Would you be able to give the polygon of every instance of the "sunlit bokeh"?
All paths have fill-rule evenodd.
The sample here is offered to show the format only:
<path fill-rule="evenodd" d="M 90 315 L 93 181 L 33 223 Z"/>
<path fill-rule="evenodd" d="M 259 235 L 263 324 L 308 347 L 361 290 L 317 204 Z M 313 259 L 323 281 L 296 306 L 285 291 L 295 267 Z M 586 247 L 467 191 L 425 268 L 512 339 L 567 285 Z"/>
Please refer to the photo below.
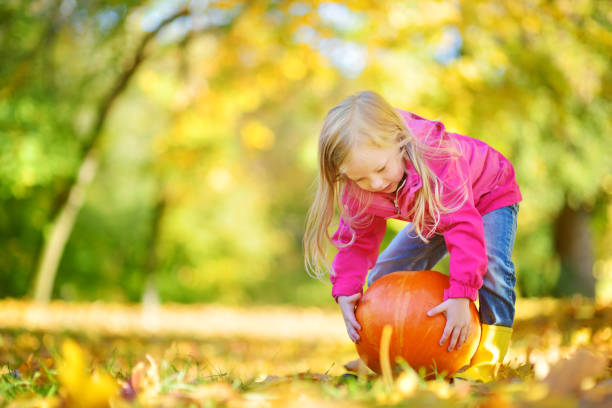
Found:
<path fill-rule="evenodd" d="M 209 400 L 216 406 L 363 406 L 413 401 L 415 406 L 451 406 L 460 399 L 484 406 L 534 404 L 596 406 L 609 404 L 612 285 L 612 2 L 585 0 L 352 1 L 186 0 L 115 1 L 39 0 L 2 2 L 0 6 L 0 237 L 0 406 L 99 406 L 129 404 L 175 406 Z M 343 376 L 345 363 L 357 357 L 328 283 L 312 279 L 305 273 L 302 241 L 307 211 L 314 197 L 318 169 L 317 142 L 325 114 L 347 96 L 365 89 L 376 90 L 394 106 L 443 122 L 448 130 L 482 140 L 511 160 L 522 194 L 513 259 L 517 270 L 516 330 L 501 373 L 505 382 L 483 391 L 468 384 L 425 381 L 409 370 L 393 381 L 379 381 L 358 373 L 356 382 Z M 383 248 L 406 223 L 389 219 Z M 79 388 L 93 388 L 90 399 L 79 401 Z M 448 257 L 434 268 L 447 273 Z M 278 390 L 266 395 L 265 386 Z"/>

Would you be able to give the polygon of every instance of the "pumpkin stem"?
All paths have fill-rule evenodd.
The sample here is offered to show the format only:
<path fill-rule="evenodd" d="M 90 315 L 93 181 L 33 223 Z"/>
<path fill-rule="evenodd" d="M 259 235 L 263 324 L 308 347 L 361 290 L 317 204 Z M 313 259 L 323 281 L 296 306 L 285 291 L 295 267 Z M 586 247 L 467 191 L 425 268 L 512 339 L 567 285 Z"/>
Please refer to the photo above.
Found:
<path fill-rule="evenodd" d="M 390 362 L 389 350 L 390 348 L 390 342 L 393 329 L 392 325 L 386 324 L 383 329 L 381 337 L 380 352 L 379 360 L 381 364 L 381 369 L 384 381 L 387 386 L 391 390 L 393 386 L 393 380 Z"/>

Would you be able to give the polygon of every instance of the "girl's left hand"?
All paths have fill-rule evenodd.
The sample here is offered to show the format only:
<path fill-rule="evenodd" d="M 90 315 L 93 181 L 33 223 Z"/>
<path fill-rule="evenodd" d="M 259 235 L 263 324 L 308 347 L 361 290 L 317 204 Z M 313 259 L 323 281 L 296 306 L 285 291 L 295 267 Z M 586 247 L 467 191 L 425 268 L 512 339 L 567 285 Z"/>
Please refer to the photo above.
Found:
<path fill-rule="evenodd" d="M 466 298 L 450 298 L 427 312 L 428 317 L 444 312 L 447 320 L 443 334 L 440 340 L 440 345 L 444 344 L 448 338 L 452 335 L 448 351 L 452 351 L 453 347 L 457 344 L 457 351 L 466 340 L 470 331 L 470 323 L 471 319 L 469 307 L 470 299 Z"/>

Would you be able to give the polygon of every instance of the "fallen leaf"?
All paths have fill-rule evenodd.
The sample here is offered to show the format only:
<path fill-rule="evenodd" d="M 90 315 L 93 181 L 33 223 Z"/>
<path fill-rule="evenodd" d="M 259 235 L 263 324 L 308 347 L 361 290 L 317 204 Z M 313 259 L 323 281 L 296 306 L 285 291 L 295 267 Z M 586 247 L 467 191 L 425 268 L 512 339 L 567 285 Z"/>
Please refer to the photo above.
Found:
<path fill-rule="evenodd" d="M 238 393 L 228 383 L 217 383 L 207 384 L 199 386 L 192 390 L 176 393 L 175 395 L 180 395 L 194 401 L 210 401 L 216 404 L 225 404 L 230 400 L 237 397 Z"/>
<path fill-rule="evenodd" d="M 68 407 L 81 407 L 85 408 L 106 407 L 109 405 L 109 399 L 115 395 L 117 387 L 117 383 L 108 373 L 96 370 L 90 375 L 87 374 L 87 362 L 84 353 L 77 343 L 69 339 L 62 344 L 62 358 L 58 365 L 58 375 L 61 386 L 60 392 L 63 396 Z"/>
<path fill-rule="evenodd" d="M 258 385 L 266 385 L 290 382 L 297 379 L 297 380 L 319 382 L 323 382 L 330 381 L 332 378 L 325 374 L 304 372 L 292 375 L 288 375 L 281 377 L 277 376 L 273 376 L 267 375 L 263 380 L 255 382 Z"/>
<path fill-rule="evenodd" d="M 366 373 L 370 370 L 361 359 L 357 359 L 352 361 L 345 364 L 344 368 L 348 371 L 356 373 Z"/>
<path fill-rule="evenodd" d="M 607 379 L 594 386 L 594 387 L 583 393 L 584 398 L 592 404 L 597 404 L 597 406 L 612 406 L 612 379 Z"/>
<path fill-rule="evenodd" d="M 266 384 L 271 382 L 275 382 L 281 379 L 281 377 L 272 375 L 268 375 L 262 380 L 257 382 L 259 383 Z"/>
<path fill-rule="evenodd" d="M 19 397 L 11 402 L 6 408 L 57 408 L 61 407 L 59 398 L 54 396 L 46 398 L 40 397 L 38 396 L 34 397 L 30 395 L 25 395 Z"/>
<path fill-rule="evenodd" d="M 608 359 L 600 353 L 590 348 L 584 347 L 579 347 L 573 356 L 568 359 L 562 359 L 550 368 L 550 371 L 543 381 L 547 384 L 551 393 L 564 394 L 578 393 L 581 389 L 582 380 L 588 377 L 598 377 L 606 368 L 608 363 Z"/>
<path fill-rule="evenodd" d="M 418 388 L 420 383 L 420 377 L 412 368 L 405 370 L 400 374 L 395 382 L 395 389 L 404 397 L 409 397 L 413 395 Z"/>
<path fill-rule="evenodd" d="M 18 370 L 22 377 L 26 378 L 30 378 L 35 371 L 37 371 L 38 367 L 33 358 L 33 354 L 31 353 L 30 353 L 25 361 L 24 361 L 19 365 Z"/>
<path fill-rule="evenodd" d="M 133 390 L 137 395 L 139 401 L 143 403 L 150 401 L 159 395 L 161 388 L 160 376 L 156 361 L 147 353 L 146 358 L 149 364 L 148 366 L 142 361 L 137 363 L 132 370 L 131 376 L 129 381 Z"/>
<path fill-rule="evenodd" d="M 69 395 L 78 395 L 83 389 L 86 366 L 84 354 L 76 342 L 75 342 L 67 338 L 62 345 L 62 358 L 59 363 L 58 370 L 58 377 L 65 393 Z"/>
<path fill-rule="evenodd" d="M 304 373 L 300 373 L 296 374 L 296 377 L 301 380 L 314 381 L 319 381 L 321 382 L 330 381 L 331 379 L 328 375 L 324 374 L 317 373 L 303 372 Z"/>
<path fill-rule="evenodd" d="M 510 408 L 513 406 L 510 400 L 510 397 L 499 392 L 494 392 L 489 396 L 482 402 L 477 406 L 480 408 Z"/>

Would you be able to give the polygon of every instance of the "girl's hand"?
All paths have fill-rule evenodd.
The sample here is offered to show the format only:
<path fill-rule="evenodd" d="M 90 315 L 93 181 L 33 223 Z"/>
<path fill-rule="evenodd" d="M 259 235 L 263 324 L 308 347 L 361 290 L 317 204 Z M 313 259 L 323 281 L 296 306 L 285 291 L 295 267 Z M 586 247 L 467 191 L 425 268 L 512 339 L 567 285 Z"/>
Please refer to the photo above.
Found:
<path fill-rule="evenodd" d="M 363 294 L 358 293 L 351 296 L 338 296 L 337 300 L 341 310 L 347 329 L 349 336 L 353 342 L 357 343 L 361 337 L 358 334 L 358 330 L 361 330 L 361 325 L 357 321 L 355 317 L 355 308 L 356 304 Z"/>
<path fill-rule="evenodd" d="M 447 321 L 442 337 L 440 340 L 440 345 L 444 344 L 448 338 L 452 335 L 448 350 L 450 353 L 455 345 L 457 345 L 457 351 L 466 340 L 470 331 L 470 323 L 471 319 L 469 305 L 471 300 L 467 298 L 450 298 L 427 312 L 427 316 L 433 316 L 442 312 L 445 313 Z"/>

